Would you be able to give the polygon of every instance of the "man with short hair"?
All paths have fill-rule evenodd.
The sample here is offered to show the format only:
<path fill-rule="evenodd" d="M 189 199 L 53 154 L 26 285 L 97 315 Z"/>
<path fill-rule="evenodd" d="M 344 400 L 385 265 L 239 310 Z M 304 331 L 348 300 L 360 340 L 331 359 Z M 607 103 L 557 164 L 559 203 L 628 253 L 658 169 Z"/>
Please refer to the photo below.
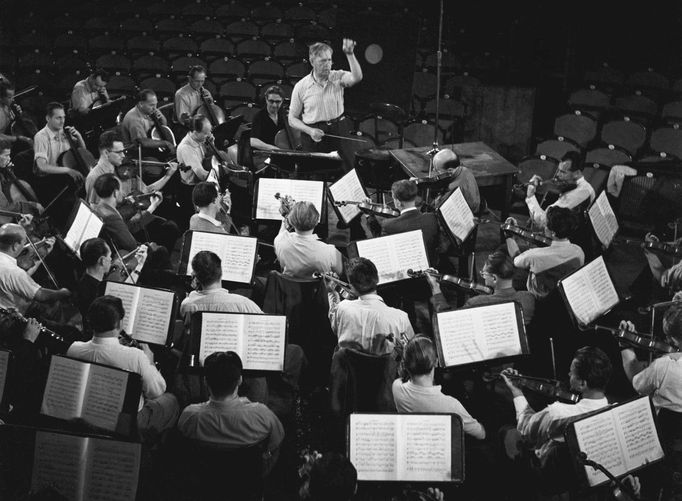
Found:
<path fill-rule="evenodd" d="M 94 299 L 102 295 L 104 291 L 103 285 L 105 276 L 111 269 L 112 261 L 112 255 L 111 250 L 106 242 L 100 238 L 92 238 L 83 242 L 79 250 L 80 257 L 84 267 L 85 271 L 76 286 L 76 291 L 79 309 L 83 318 L 86 319 L 88 310 Z"/>
<path fill-rule="evenodd" d="M 10 129 L 11 124 L 16 112 L 22 113 L 21 107 L 14 102 L 15 87 L 10 81 L 6 80 L 0 79 L 0 140 L 4 140 L 10 142 L 15 154 L 17 151 L 17 143 L 21 143 L 24 147 L 29 148 L 33 141 L 32 138 L 24 136 L 15 136 Z"/>
<path fill-rule="evenodd" d="M 109 99 L 106 87 L 109 77 L 109 73 L 105 70 L 101 68 L 96 68 L 89 76 L 75 84 L 71 95 L 71 110 L 72 110 L 84 115 L 90 112 L 92 107 L 96 102 Z"/>
<path fill-rule="evenodd" d="M 583 176 L 583 165 L 580 157 L 580 153 L 572 151 L 566 153 L 559 164 L 555 176 L 558 182 L 567 186 L 576 186 L 561 194 L 557 200 L 547 207 L 559 207 L 573 209 L 584 203 L 592 203 L 595 198 L 595 192 L 592 186 Z M 544 181 L 540 176 L 534 175 L 529 182 L 525 201 L 532 221 L 540 228 L 544 228 L 547 223 L 547 210 L 540 207 L 535 195 L 538 183 Z"/>
<path fill-rule="evenodd" d="M 344 118 L 344 89 L 360 82 L 364 76 L 358 61 L 354 54 L 355 40 L 343 39 L 342 49 L 348 60 L 350 71 L 332 70 L 332 48 L 324 43 L 315 43 L 309 47 L 309 60 L 312 67 L 311 73 L 296 83 L 292 92 L 288 118 L 290 125 L 303 133 L 301 138 L 303 149 L 307 151 L 327 152 L 338 151 L 344 161 L 346 170 L 351 170 L 354 165 L 354 159 L 348 146 L 349 141 L 344 141 L 333 138 L 325 138 L 325 133 L 336 135 L 346 135 L 351 129 L 350 121 Z"/>
<path fill-rule="evenodd" d="M 151 116 L 155 116 L 162 125 L 167 125 L 166 117 L 157 109 L 158 100 L 155 92 L 151 89 L 142 89 L 138 95 L 138 101 L 137 105 L 127 112 L 121 123 L 121 136 L 125 145 L 130 145 L 134 143 L 136 139 L 149 137 L 149 133 L 155 124 Z M 168 146 L 172 149 L 172 144 Z"/>
<path fill-rule="evenodd" d="M 353 292 L 359 299 L 342 301 L 330 309 L 330 321 L 333 329 L 338 339 L 338 346 L 342 348 L 346 347 L 358 349 L 376 355 L 383 355 L 392 352 L 396 343 L 403 343 L 412 338 L 415 334 L 406 312 L 387 306 L 377 292 L 378 274 L 376 266 L 368 259 L 360 257 L 349 260 L 346 267 L 348 279 Z"/>
<path fill-rule="evenodd" d="M 473 213 L 477 214 L 480 209 L 480 194 L 477 182 L 471 170 L 465 166 L 460 164 L 459 158 L 453 150 L 445 148 L 436 153 L 433 158 L 433 169 L 436 174 L 447 173 L 451 176 L 450 181 L 443 195 L 436 198 L 434 205 L 438 206 L 443 197 L 459 188 Z"/>
<path fill-rule="evenodd" d="M 46 126 L 38 132 L 34 138 L 34 153 L 36 174 L 39 178 L 54 174 L 68 174 L 76 183 L 82 183 L 83 175 L 78 171 L 70 168 L 57 165 L 60 155 L 72 148 L 65 134 L 70 134 L 72 138 L 81 148 L 85 148 L 85 143 L 80 133 L 73 127 L 65 127 L 65 113 L 63 105 L 55 101 L 47 104 L 46 113 Z M 54 182 L 54 178 L 50 178 L 50 182 Z"/>
<path fill-rule="evenodd" d="M 192 201 L 198 212 L 191 216 L 189 223 L 189 230 L 228 234 L 231 232 L 232 220 L 229 214 L 231 206 L 231 199 L 228 191 L 224 195 L 220 194 L 214 183 L 203 181 L 194 186 L 192 194 Z M 221 212 L 223 206 L 227 208 L 227 214 Z M 221 216 L 221 220 L 216 219 Z"/>
<path fill-rule="evenodd" d="M 41 214 L 44 209 L 40 203 L 27 200 L 25 196 L 15 197 L 12 196 L 12 191 L 9 186 L 3 186 L 0 192 L 0 209 L 18 213 L 25 214 L 19 219 L 18 223 L 24 225 L 24 221 L 28 224 L 32 221 L 34 210 Z M 13 166 L 11 160 L 11 143 L 3 139 L 0 139 L 0 171 L 4 177 L 9 178 L 8 170 L 13 170 Z M 9 222 L 16 222 L 17 218 L 6 216 L 0 216 L 0 225 Z M 22 186 L 28 183 L 20 180 Z"/>
<path fill-rule="evenodd" d="M 175 109 L 175 115 L 178 122 L 191 129 L 190 122 L 199 107 L 203 104 L 202 93 L 208 100 L 212 101 L 211 93 L 203 87 L 206 79 L 206 70 L 202 65 L 197 65 L 189 68 L 188 79 L 188 83 L 176 91 L 174 99 Z"/>
<path fill-rule="evenodd" d="M 87 320 L 93 332 L 93 338 L 89 342 L 74 342 L 67 352 L 68 356 L 76 359 L 103 364 L 139 374 L 142 382 L 142 393 L 138 408 L 137 423 L 141 433 L 146 437 L 150 438 L 174 426 L 177 420 L 179 409 L 178 401 L 173 394 L 166 393 L 166 382 L 155 366 L 153 353 L 145 343 L 140 343 L 140 349 L 120 344 L 121 321 L 125 314 L 121 300 L 115 296 L 105 295 L 94 300 L 87 313 Z"/>

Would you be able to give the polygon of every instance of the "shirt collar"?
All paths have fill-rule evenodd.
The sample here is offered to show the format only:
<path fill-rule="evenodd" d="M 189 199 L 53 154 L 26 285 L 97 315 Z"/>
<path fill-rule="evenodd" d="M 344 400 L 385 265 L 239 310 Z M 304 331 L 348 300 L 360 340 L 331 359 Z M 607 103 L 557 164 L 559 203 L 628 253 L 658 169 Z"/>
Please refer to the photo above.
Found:
<path fill-rule="evenodd" d="M 120 345 L 120 343 L 118 337 L 103 337 L 93 336 L 92 341 L 93 344 L 104 345 Z"/>
<path fill-rule="evenodd" d="M 383 303 L 384 302 L 383 298 L 376 293 L 367 293 L 369 294 L 364 294 L 359 296 L 359 299 L 366 300 L 377 300 Z"/>
<path fill-rule="evenodd" d="M 218 227 L 222 226 L 222 223 L 216 219 L 206 214 L 202 213 L 197 213 L 198 217 L 208 221 L 214 225 Z"/>
<path fill-rule="evenodd" d="M 13 263 L 15 266 L 17 263 L 16 258 L 15 258 L 4 252 L 0 251 L 0 261 L 4 260 L 8 262 Z"/>
<path fill-rule="evenodd" d="M 410 208 L 401 209 L 400 213 L 401 215 L 410 211 L 415 211 L 418 209 L 415 207 L 408 207 Z"/>
<path fill-rule="evenodd" d="M 567 239 L 560 239 L 562 240 L 553 239 L 551 245 L 549 246 L 558 246 L 571 245 L 572 243 Z"/>

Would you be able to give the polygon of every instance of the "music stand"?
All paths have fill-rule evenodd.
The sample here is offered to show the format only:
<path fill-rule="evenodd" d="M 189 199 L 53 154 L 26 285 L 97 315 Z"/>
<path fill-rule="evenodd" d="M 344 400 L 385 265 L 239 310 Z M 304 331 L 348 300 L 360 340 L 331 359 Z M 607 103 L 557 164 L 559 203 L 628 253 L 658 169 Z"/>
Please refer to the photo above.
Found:
<path fill-rule="evenodd" d="M 87 132 L 97 129 L 98 127 L 103 130 L 117 126 L 116 119 L 120 112 L 126 96 L 121 96 L 121 97 L 100 105 L 93 106 L 90 112 L 83 117 L 83 123 L 85 126 Z"/>
<path fill-rule="evenodd" d="M 236 116 L 227 118 L 225 122 L 216 126 L 213 130 L 212 133 L 215 139 L 215 145 L 220 150 L 227 150 L 227 148 L 231 143 L 239 127 L 244 120 L 243 115 L 238 115 Z"/>
<path fill-rule="evenodd" d="M 319 180 L 317 176 L 325 177 L 329 176 L 333 173 L 338 173 L 342 160 L 339 155 L 328 154 L 312 153 L 300 151 L 286 150 L 273 150 L 269 152 L 271 164 L 277 168 L 278 172 L 284 171 L 288 173 L 290 178 L 294 179 L 311 178 Z"/>

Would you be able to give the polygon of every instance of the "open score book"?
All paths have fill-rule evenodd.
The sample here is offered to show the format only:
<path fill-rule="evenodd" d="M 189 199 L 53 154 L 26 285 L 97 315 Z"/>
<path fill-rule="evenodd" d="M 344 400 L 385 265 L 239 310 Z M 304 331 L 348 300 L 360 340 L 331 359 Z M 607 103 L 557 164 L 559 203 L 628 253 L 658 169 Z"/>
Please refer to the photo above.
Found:
<path fill-rule="evenodd" d="M 443 201 L 437 209 L 437 213 L 450 234 L 455 237 L 459 244 L 465 240 L 475 226 L 474 216 L 462 193 L 461 188 L 458 187 Z"/>
<path fill-rule="evenodd" d="M 258 240 L 254 237 L 241 236 L 197 231 L 189 231 L 184 234 L 179 272 L 189 277 L 192 273 L 192 267 L 191 263 L 195 255 L 201 251 L 210 251 L 216 254 L 221 259 L 222 269 L 222 281 L 248 284 L 252 282 L 256 261 Z"/>
<path fill-rule="evenodd" d="M 255 219 L 262 220 L 270 220 L 281 221 L 282 217 L 279 211 L 281 204 L 279 200 L 274 197 L 277 192 L 283 197 L 288 194 L 295 202 L 305 201 L 311 202 L 322 217 L 324 205 L 324 182 L 320 181 L 289 179 L 261 178 L 257 180 L 256 192 L 257 196 L 255 206 Z"/>
<path fill-rule="evenodd" d="M 429 268 L 428 258 L 423 239 L 422 229 L 415 230 L 355 242 L 358 256 L 371 260 L 376 266 L 379 277 L 379 285 L 385 284 L 409 278 L 406 270 L 424 270 Z"/>
<path fill-rule="evenodd" d="M 588 216 L 595 234 L 602 245 L 605 249 L 609 247 L 619 229 L 618 221 L 606 195 L 606 191 L 602 191 L 588 210 Z"/>
<path fill-rule="evenodd" d="M 72 216 L 71 223 L 64 239 L 67 246 L 80 258 L 79 250 L 83 242 L 91 238 L 98 237 L 103 226 L 103 222 L 89 207 L 83 200 L 78 200 Z"/>

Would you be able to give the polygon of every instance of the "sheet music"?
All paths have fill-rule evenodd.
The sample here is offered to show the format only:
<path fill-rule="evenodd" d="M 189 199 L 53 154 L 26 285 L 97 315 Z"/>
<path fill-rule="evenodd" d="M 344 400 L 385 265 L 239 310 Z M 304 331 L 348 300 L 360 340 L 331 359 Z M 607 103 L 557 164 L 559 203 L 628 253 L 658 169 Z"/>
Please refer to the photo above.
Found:
<path fill-rule="evenodd" d="M 79 206 L 75 217 L 63 241 L 80 257 L 79 251 L 81 243 L 90 238 L 94 238 L 98 236 L 101 230 L 103 223 L 91 210 L 84 202 L 79 201 Z"/>
<path fill-rule="evenodd" d="M 244 360 L 244 367 L 251 370 L 265 370 L 284 371 L 284 358 L 286 326 L 286 317 L 270 315 L 248 315 L 246 319 L 246 330 L 244 334 L 246 341 L 246 349 L 244 354 L 240 353 Z"/>
<path fill-rule="evenodd" d="M 94 426 L 115 432 L 119 416 L 123 406 L 128 380 L 128 374 L 120 370 L 96 365 L 91 367 L 90 374 L 85 394 L 82 415 L 83 419 Z"/>
<path fill-rule="evenodd" d="M 324 187 L 324 182 L 318 181 L 287 179 L 260 178 L 258 182 L 258 192 L 256 206 L 256 219 L 263 220 L 281 220 L 282 217 L 279 211 L 280 205 L 280 201 L 273 196 L 278 192 L 282 196 L 288 195 L 296 201 L 307 201 L 312 203 L 317 209 L 320 214 L 322 214 L 322 210 Z"/>
<path fill-rule="evenodd" d="M 367 196 L 358 176 L 356 169 L 352 169 L 335 183 L 328 187 L 334 201 L 363 201 Z M 337 208 L 345 223 L 349 223 L 354 218 L 361 213 L 360 209 L 355 205 L 345 205 Z"/>
<path fill-rule="evenodd" d="M 135 319 L 134 328 L 130 333 L 135 339 L 139 341 L 161 345 L 165 345 L 168 335 L 172 318 L 175 297 L 174 292 L 144 288 L 137 288 L 140 292 Z"/>
<path fill-rule="evenodd" d="M 191 261 L 197 253 L 204 250 L 213 252 L 221 258 L 223 275 L 221 280 L 242 283 L 250 283 L 252 279 L 256 255 L 257 239 L 249 237 L 194 231 L 191 234 L 191 243 L 187 265 L 187 276 L 191 275 L 192 271 Z"/>
<path fill-rule="evenodd" d="M 624 404 L 613 409 L 615 420 L 623 435 L 623 446 L 626 466 L 628 471 L 663 457 L 664 453 L 660 444 L 649 399 L 648 397 L 643 397 Z"/>
<path fill-rule="evenodd" d="M 85 394 L 88 375 L 90 364 L 60 356 L 53 356 L 51 362 L 41 407 L 41 413 L 50 416 L 62 419 L 71 419 L 81 416 L 83 399 Z"/>
<path fill-rule="evenodd" d="M 461 189 L 458 187 L 438 208 L 450 232 L 461 241 L 464 241 L 474 227 L 475 227 L 474 216 L 462 193 Z"/>
<path fill-rule="evenodd" d="M 125 314 L 122 320 L 121 328 L 128 334 L 132 335 L 134 331 L 136 313 L 140 292 L 140 288 L 131 284 L 107 281 L 105 288 L 105 294 L 114 296 L 121 299 Z"/>
<path fill-rule="evenodd" d="M 141 444 L 118 441 L 91 438 L 90 445 L 88 471 L 88 480 L 85 492 L 85 498 L 90 501 L 134 501 L 136 497 L 141 459 Z"/>
<path fill-rule="evenodd" d="M 451 417 L 442 415 L 423 415 L 415 416 L 405 415 L 400 417 L 402 426 L 400 436 L 405 438 L 403 447 L 398 446 L 401 450 L 398 463 L 402 470 L 399 476 L 400 480 L 423 481 L 450 481 L 452 477 L 452 456 Z"/>
<path fill-rule="evenodd" d="M 587 212 L 596 235 L 604 248 L 608 248 L 619 228 L 616 216 L 610 204 L 606 195 L 606 191 L 603 191 L 597 198 L 595 202 Z"/>
<path fill-rule="evenodd" d="M 0 350 L 0 403 L 2 403 L 6 384 L 9 361 L 10 352 L 4 350 Z"/>
<path fill-rule="evenodd" d="M 357 470 L 358 480 L 396 480 L 398 473 L 397 456 L 398 458 L 397 415 L 350 414 L 350 435 L 349 439 L 350 449 L 350 460 Z"/>
<path fill-rule="evenodd" d="M 437 313 L 438 333 L 442 349 L 445 366 L 447 367 L 522 354 L 522 348 L 516 313 L 515 303 L 504 303 Z"/>
<path fill-rule="evenodd" d="M 570 308 L 580 325 L 587 325 L 608 311 L 619 302 L 618 295 L 608 273 L 603 257 L 601 255 L 587 265 L 561 281 L 564 292 Z"/>
<path fill-rule="evenodd" d="M 421 229 L 406 232 L 364 240 L 356 242 L 358 255 L 371 260 L 377 268 L 379 279 L 379 285 L 408 278 L 407 269 L 422 270 L 429 268 L 427 256 Z"/>
<path fill-rule="evenodd" d="M 85 479 L 86 451 L 88 439 L 83 437 L 40 431 L 36 431 L 31 487 L 34 492 L 51 486 L 66 499 L 77 501 L 83 500 L 83 488 Z"/>
<path fill-rule="evenodd" d="M 242 335 L 244 323 L 244 315 L 237 314 L 229 315 L 203 312 L 201 320 L 201 336 L 199 352 L 200 363 L 203 365 L 206 357 L 215 352 L 220 351 L 233 351 L 241 355 L 243 352 L 242 346 L 243 342 Z"/>
<path fill-rule="evenodd" d="M 589 418 L 575 422 L 574 427 L 580 451 L 585 452 L 588 458 L 602 465 L 617 476 L 625 472 L 626 468 L 621 442 L 619 438 L 613 417 L 609 412 L 598 414 Z M 609 479 L 603 473 L 588 466 L 584 467 L 588 481 L 592 487 Z"/>

